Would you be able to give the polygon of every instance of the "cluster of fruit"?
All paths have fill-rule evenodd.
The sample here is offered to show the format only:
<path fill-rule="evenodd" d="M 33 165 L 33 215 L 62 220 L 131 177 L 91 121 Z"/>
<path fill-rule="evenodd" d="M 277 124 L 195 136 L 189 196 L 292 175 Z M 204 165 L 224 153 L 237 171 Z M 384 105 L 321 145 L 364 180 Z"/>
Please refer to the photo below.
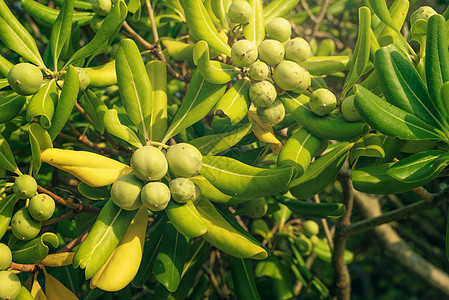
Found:
<path fill-rule="evenodd" d="M 135 151 L 131 160 L 131 167 L 134 172 L 119 177 L 113 184 L 111 190 L 111 199 L 118 206 L 126 210 L 136 210 L 143 204 L 152 211 L 160 211 L 165 209 L 171 199 L 179 203 L 185 203 L 189 201 L 197 202 L 201 197 L 201 189 L 188 178 L 199 174 L 202 163 L 202 154 L 197 148 L 189 144 L 184 143 L 180 143 L 170 147 L 167 151 L 166 155 L 156 147 L 150 146 L 145 146 Z M 168 173 L 177 177 L 169 180 L 167 186 L 166 175 Z"/>
<path fill-rule="evenodd" d="M 299 251 L 304 255 L 310 255 L 314 244 L 311 240 L 320 239 L 316 236 L 319 234 L 319 226 L 315 221 L 311 220 L 307 220 L 303 222 L 302 221 L 302 226 L 303 232 L 300 232 L 298 237 L 295 242 L 296 246 L 297 246 Z"/>
<path fill-rule="evenodd" d="M 262 122 L 272 126 L 281 122 L 286 114 L 282 103 L 277 98 L 278 92 L 288 91 L 303 92 L 308 89 L 311 84 L 311 77 L 308 71 L 299 65 L 311 55 L 311 48 L 307 41 L 300 37 L 291 38 L 292 29 L 288 20 L 279 17 L 268 22 L 265 27 L 266 37 L 257 47 L 252 41 L 244 39 L 237 40 L 231 47 L 231 61 L 238 67 L 247 68 L 247 73 L 252 82 L 249 92 L 250 99 L 257 108 L 257 115 Z M 248 2 L 243 0 L 237 0 L 232 3 L 228 10 L 229 19 L 235 23 L 244 24 L 252 17 L 252 9 Z"/>

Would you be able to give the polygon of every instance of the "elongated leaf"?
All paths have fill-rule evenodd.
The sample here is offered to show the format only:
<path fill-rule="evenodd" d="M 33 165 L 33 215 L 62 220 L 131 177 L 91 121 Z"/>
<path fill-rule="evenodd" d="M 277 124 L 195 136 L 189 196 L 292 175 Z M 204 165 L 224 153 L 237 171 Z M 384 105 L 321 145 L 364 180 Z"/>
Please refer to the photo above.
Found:
<path fill-rule="evenodd" d="M 300 124 L 308 131 L 315 136 L 322 139 L 333 139 L 342 141 L 345 140 L 352 140 L 359 137 L 368 130 L 368 126 L 362 122 L 346 122 L 340 115 L 333 113 L 322 117 L 318 116 L 312 112 L 309 106 L 309 98 L 305 95 L 297 95 L 287 92 L 279 97 L 285 108 L 295 119 Z"/>
<path fill-rule="evenodd" d="M 104 123 L 109 133 L 129 143 L 135 147 L 138 148 L 144 147 L 143 146 L 136 134 L 130 128 L 126 126 L 121 124 L 118 115 L 117 110 L 113 109 L 109 109 L 104 115 Z"/>
<path fill-rule="evenodd" d="M 157 251 L 153 267 L 153 273 L 158 281 L 162 283 L 170 292 L 175 292 L 181 280 L 181 275 L 186 256 L 187 239 L 181 234 L 168 222 L 164 231 L 164 243 L 161 244 Z"/>
<path fill-rule="evenodd" d="M 373 11 L 381 21 L 394 30 L 397 31 L 399 30 L 395 25 L 393 20 L 391 16 L 385 1 L 383 0 L 369 0 L 369 3 Z"/>
<path fill-rule="evenodd" d="M 207 229 L 206 225 L 199 214 L 191 200 L 186 203 L 178 203 L 175 201 L 169 201 L 168 205 L 165 210 L 166 213 L 171 223 L 179 233 L 183 234 L 186 238 L 194 238 L 202 235 L 206 233 Z"/>
<path fill-rule="evenodd" d="M 121 41 L 116 54 L 116 68 L 118 84 L 120 89 L 121 99 L 124 106 L 130 119 L 138 128 L 140 133 L 146 141 L 150 138 L 148 131 L 150 126 L 151 118 L 151 108 L 153 99 L 152 88 L 151 84 L 138 48 L 134 41 L 130 39 L 126 39 Z"/>
<path fill-rule="evenodd" d="M 371 126 L 386 135 L 400 138 L 406 140 L 422 140 L 427 139 L 438 140 L 444 138 L 435 128 L 413 115 L 403 110 L 384 101 L 361 86 L 356 85 L 356 91 L 354 104 L 357 110 L 364 120 Z"/>
<path fill-rule="evenodd" d="M 3 237 L 6 232 L 11 220 L 13 213 L 14 209 L 14 205 L 16 204 L 19 199 L 16 194 L 11 194 L 9 195 L 1 198 L 0 201 L 0 239 Z"/>
<path fill-rule="evenodd" d="M 28 60 L 39 66 L 44 66 L 43 61 L 36 44 L 33 38 L 30 33 L 26 30 L 9 9 L 5 3 L 4 0 L 0 0 L 0 39 L 2 40 L 6 47 L 14 51 L 22 56 Z"/>
<path fill-rule="evenodd" d="M 22 174 L 17 165 L 10 147 L 6 139 L 0 134 L 0 168 L 17 174 L 18 175 L 22 175 Z"/>
<path fill-rule="evenodd" d="M 214 112 L 216 114 L 220 111 L 230 118 L 232 124 L 235 124 L 241 121 L 246 115 L 250 106 L 249 89 L 251 85 L 251 81 L 245 77 L 240 79 L 232 85 L 220 99 L 215 107 Z"/>
<path fill-rule="evenodd" d="M 289 167 L 280 169 L 263 169 L 250 166 L 228 157 L 213 156 L 204 156 L 202 167 L 200 173 L 211 183 L 218 189 L 224 193 L 230 195 L 243 198 L 256 198 L 273 195 L 283 190 L 287 187 L 288 183 L 294 174 L 294 168 Z"/>
<path fill-rule="evenodd" d="M 52 29 L 52 32 L 50 40 L 50 45 L 52 52 L 53 62 L 54 60 L 55 71 L 57 71 L 58 60 L 62 50 L 64 46 L 69 40 L 71 32 L 72 24 L 73 13 L 75 0 L 65 0 L 62 5 L 58 16 Z"/>
<path fill-rule="evenodd" d="M 232 0 L 214 0 L 216 1 L 211 1 L 211 7 L 214 14 L 220 21 L 221 27 L 222 27 L 227 30 L 230 30 L 231 22 L 229 19 L 228 14 L 228 9 L 232 2 Z"/>
<path fill-rule="evenodd" d="M 446 83 L 442 85 L 440 94 L 442 103 L 445 110 L 448 115 L 449 113 L 449 84 L 447 81 Z"/>
<path fill-rule="evenodd" d="M 342 99 L 346 95 L 349 90 L 366 71 L 368 65 L 370 53 L 370 37 L 371 13 L 368 7 L 360 7 L 359 10 L 359 23 L 358 36 L 356 44 L 353 55 L 351 58 L 351 67 L 347 76 L 344 83 L 342 95 Z"/>
<path fill-rule="evenodd" d="M 57 248 L 59 244 L 59 240 L 57 236 L 53 233 L 49 232 L 45 232 L 40 236 L 26 242 L 20 241 L 15 242 L 11 248 L 11 250 L 13 257 L 13 261 L 17 263 L 27 264 L 31 264 L 36 263 L 44 259 L 47 255 L 49 251 L 49 245 L 53 248 Z"/>
<path fill-rule="evenodd" d="M 54 112 L 56 103 L 58 102 L 58 94 L 57 90 L 56 81 L 52 79 L 40 88 L 38 92 L 33 95 L 27 107 L 26 115 L 26 119 L 30 120 L 33 118 L 37 118 L 42 126 L 47 129 L 51 127 L 51 122 Z"/>
<path fill-rule="evenodd" d="M 150 126 L 149 131 L 149 136 L 150 140 L 160 142 L 163 138 L 167 130 L 168 125 L 167 122 L 167 71 L 166 66 L 164 62 L 158 60 L 154 60 L 146 64 L 146 70 L 148 74 L 151 84 L 152 88 L 153 97 Z"/>
<path fill-rule="evenodd" d="M 9 84 L 7 78 L 4 78 L 0 79 L 0 90 L 4 88 L 5 87 L 9 86 Z"/>
<path fill-rule="evenodd" d="M 80 194 L 89 199 L 94 200 L 108 200 L 110 197 L 110 192 L 108 188 L 106 187 L 92 187 L 88 185 L 83 182 L 80 182 L 77 187 L 77 188 L 80 193 Z"/>
<path fill-rule="evenodd" d="M 310 56 L 307 60 L 300 64 L 304 68 L 308 70 L 311 75 L 320 76 L 328 75 L 347 70 L 350 68 L 350 63 L 349 65 L 350 60 L 348 56 Z"/>
<path fill-rule="evenodd" d="M 262 261 L 258 263 L 255 269 L 254 273 L 256 277 L 266 277 L 265 286 L 270 287 L 262 292 L 270 293 L 269 297 L 273 299 L 287 299 L 294 298 L 293 290 L 294 284 L 293 275 L 291 271 L 283 264 L 279 260 L 276 255 L 270 255 L 269 257 Z"/>
<path fill-rule="evenodd" d="M 96 67 L 84 68 L 89 75 L 91 81 L 88 87 L 107 87 L 112 85 L 117 84 L 117 80 L 115 64 L 115 59 L 105 64 Z"/>
<path fill-rule="evenodd" d="M 235 292 L 238 299 L 261 299 L 257 289 L 255 281 L 253 268 L 252 261 L 248 259 L 238 258 L 231 257 L 231 272 L 234 284 Z"/>
<path fill-rule="evenodd" d="M 274 0 L 264 7 L 263 11 L 264 15 L 264 20 L 265 24 L 266 24 L 273 19 L 277 17 L 282 17 L 285 15 L 296 6 L 299 1 L 300 0 Z"/>
<path fill-rule="evenodd" d="M 3 77 L 7 77 L 8 74 L 10 69 L 15 65 L 13 64 L 4 57 L 1 54 L 0 56 L 0 75 Z"/>
<path fill-rule="evenodd" d="M 389 48 L 383 47 L 378 50 L 375 55 L 375 66 L 378 79 L 384 95 L 389 103 L 412 114 L 431 125 L 441 129 L 441 123 L 444 119 L 437 107 L 430 97 L 426 87 L 420 76 L 412 64 L 399 53 L 395 51 L 390 52 Z"/>
<path fill-rule="evenodd" d="M 9 121 L 16 117 L 19 113 L 23 107 L 26 101 L 26 97 L 21 95 L 16 94 L 16 93 L 11 91 L 10 93 L 5 95 L 0 98 L 0 123 L 4 123 Z"/>
<path fill-rule="evenodd" d="M 322 191 L 327 186 L 335 179 L 343 164 L 353 144 L 353 143 L 342 142 L 332 150 L 320 157 L 311 164 L 305 172 L 304 175 L 291 181 L 289 185 L 291 194 L 301 199 L 307 199 Z"/>
<path fill-rule="evenodd" d="M 104 102 L 100 100 L 94 92 L 91 89 L 87 89 L 82 92 L 80 99 L 81 104 L 83 108 L 92 121 L 94 127 L 98 132 L 103 133 L 105 125 L 104 119 L 106 113 L 108 109 Z"/>
<path fill-rule="evenodd" d="M 248 201 L 248 199 L 238 198 L 227 195 L 222 192 L 212 185 L 207 179 L 200 175 L 189 178 L 201 188 L 202 194 L 203 196 L 213 202 L 223 204 L 236 204 Z"/>
<path fill-rule="evenodd" d="M 248 1 L 252 9 L 252 15 L 248 23 L 243 25 L 243 33 L 246 39 L 251 41 L 257 46 L 261 42 L 262 42 L 265 37 L 265 32 L 264 13 L 263 9 L 262 0 L 250 0 Z"/>
<path fill-rule="evenodd" d="M 207 82 L 200 74 L 199 72 L 195 72 L 192 78 L 181 106 L 177 112 L 168 129 L 163 141 L 163 143 L 183 130 L 206 116 L 224 93 L 227 85 L 218 85 Z"/>
<path fill-rule="evenodd" d="M 381 139 L 380 139 L 379 135 L 373 134 L 367 134 L 356 142 L 353 147 L 351 151 L 349 160 L 351 164 L 360 157 L 372 157 L 385 158 L 385 152 L 383 148 L 383 144 Z"/>
<path fill-rule="evenodd" d="M 214 155 L 219 153 L 235 145 L 245 136 L 249 133 L 252 127 L 252 123 L 247 123 L 232 131 L 219 134 L 208 135 L 189 141 L 189 143 L 195 146 L 204 155 Z"/>
<path fill-rule="evenodd" d="M 301 217 L 310 218 L 338 218 L 344 215 L 346 211 L 344 204 L 340 203 L 321 203 L 307 202 L 300 200 L 294 199 L 280 195 L 275 195 L 275 200 L 287 206 L 292 212 Z"/>
<path fill-rule="evenodd" d="M 52 124 L 48 131 L 48 132 L 53 141 L 59 132 L 61 131 L 69 118 L 74 107 L 76 102 L 79 90 L 79 80 L 78 73 L 73 66 L 69 66 L 64 80 L 64 84 L 56 108 L 54 116 L 52 119 Z"/>
<path fill-rule="evenodd" d="M 41 166 L 41 151 L 45 150 L 45 149 L 53 147 L 51 138 L 46 130 L 40 125 L 36 123 L 34 123 L 29 126 L 28 132 L 29 130 L 29 136 L 32 154 L 32 159 L 31 166 L 33 177 L 37 175 Z"/>
<path fill-rule="evenodd" d="M 68 66 L 69 64 L 73 64 L 92 55 L 96 55 L 104 51 L 108 45 L 110 45 L 117 34 L 123 23 L 126 17 L 128 11 L 125 3 L 123 0 L 119 0 L 114 6 L 108 14 L 105 19 L 102 25 L 90 42 L 85 46 L 80 49 L 66 62 L 65 66 Z"/>

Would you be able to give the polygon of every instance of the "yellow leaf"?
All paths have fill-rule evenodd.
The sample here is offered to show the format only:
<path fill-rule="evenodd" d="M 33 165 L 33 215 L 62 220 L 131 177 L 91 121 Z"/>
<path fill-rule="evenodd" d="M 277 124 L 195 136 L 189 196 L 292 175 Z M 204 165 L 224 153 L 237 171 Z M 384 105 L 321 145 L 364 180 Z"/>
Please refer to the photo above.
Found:
<path fill-rule="evenodd" d="M 39 263 L 47 267 L 55 267 L 66 266 L 72 264 L 74 255 L 75 255 L 75 252 L 64 252 L 60 253 L 57 253 L 48 255 Z"/>
<path fill-rule="evenodd" d="M 272 148 L 273 153 L 278 154 L 282 148 L 282 143 L 277 139 L 271 126 L 263 124 L 258 117 L 256 112 L 256 108 L 254 106 L 250 106 L 248 113 L 248 119 L 254 123 L 253 130 L 254 135 L 261 141 L 270 144 L 271 150 Z"/>
<path fill-rule="evenodd" d="M 47 297 L 48 300 L 62 300 L 60 299 L 69 300 L 78 300 L 78 297 L 53 276 L 47 273 L 47 272 L 44 267 L 43 272 L 44 270 L 45 280 L 45 290 Z"/>

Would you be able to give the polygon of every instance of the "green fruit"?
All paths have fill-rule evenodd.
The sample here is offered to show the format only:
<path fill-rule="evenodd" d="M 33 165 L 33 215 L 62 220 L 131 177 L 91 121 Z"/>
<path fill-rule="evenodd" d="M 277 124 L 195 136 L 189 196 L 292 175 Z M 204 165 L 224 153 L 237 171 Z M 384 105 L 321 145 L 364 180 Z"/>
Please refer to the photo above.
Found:
<path fill-rule="evenodd" d="M 20 63 L 13 66 L 8 73 L 7 78 L 9 84 L 13 91 L 20 95 L 24 95 L 26 96 L 35 94 L 39 90 L 41 86 L 43 81 L 43 77 L 42 73 L 40 69 L 34 65 L 29 63 Z"/>
<path fill-rule="evenodd" d="M 295 90 L 299 87 L 304 76 L 304 69 L 302 68 L 296 63 L 292 61 L 284 60 L 277 65 L 274 70 L 273 75 L 273 79 L 277 86 L 284 90 L 291 91 Z"/>
<path fill-rule="evenodd" d="M 3 271 L 8 269 L 11 264 L 12 260 L 12 254 L 10 248 L 6 245 L 2 243 L 0 243 L 0 271 Z"/>
<path fill-rule="evenodd" d="M 308 70 L 304 68 L 300 67 L 301 68 L 303 72 L 303 76 L 299 84 L 298 88 L 297 88 L 293 91 L 296 93 L 302 93 L 306 91 L 311 85 L 311 76 Z"/>
<path fill-rule="evenodd" d="M 271 105 L 273 103 L 277 96 L 277 94 L 276 90 L 274 86 L 271 82 L 265 80 L 255 83 L 252 84 L 249 90 L 249 96 L 250 98 L 253 102 L 256 107 L 267 107 Z"/>
<path fill-rule="evenodd" d="M 21 199 L 27 199 L 32 197 L 36 194 L 37 188 L 37 184 L 35 180 L 32 176 L 28 175 L 19 175 L 21 176 L 17 177 L 13 185 L 13 190 L 16 195 Z"/>
<path fill-rule="evenodd" d="M 99 30 L 105 19 L 106 18 L 97 14 L 95 14 L 90 21 L 90 26 L 94 32 L 97 32 Z"/>
<path fill-rule="evenodd" d="M 21 283 L 19 277 L 13 273 L 9 271 L 0 271 L 0 299 L 11 300 L 12 300 L 16 299 L 20 292 L 21 287 Z"/>
<path fill-rule="evenodd" d="M 259 81 L 261 81 L 269 77 L 269 68 L 267 64 L 261 61 L 256 61 L 249 67 L 248 74 L 252 80 Z"/>
<path fill-rule="evenodd" d="M 319 227 L 318 223 L 312 220 L 307 220 L 302 223 L 302 227 L 305 235 L 308 237 L 315 236 L 319 234 Z"/>
<path fill-rule="evenodd" d="M 323 116 L 328 114 L 332 112 L 336 107 L 337 101 L 335 96 L 329 89 L 321 88 L 316 90 L 311 94 L 309 104 L 310 108 L 312 112 L 319 116 Z"/>
<path fill-rule="evenodd" d="M 241 204 L 240 208 L 243 214 L 256 219 L 261 218 L 267 213 L 268 209 L 268 205 L 266 199 L 263 197 L 255 199 L 253 199 L 245 202 Z"/>
<path fill-rule="evenodd" d="M 111 198 L 114 203 L 118 206 L 124 209 L 129 211 L 138 209 L 142 204 L 140 195 L 143 184 L 138 178 L 131 173 L 129 173 L 118 178 L 113 184 L 111 190 Z"/>
<path fill-rule="evenodd" d="M 13 234 L 17 239 L 26 241 L 32 239 L 38 235 L 41 229 L 41 222 L 36 220 L 32 218 L 27 208 L 23 207 L 17 211 L 13 216 L 11 220 L 11 229 Z"/>
<path fill-rule="evenodd" d="M 355 97 L 356 96 L 352 95 L 347 97 L 342 101 L 340 109 L 341 109 L 341 113 L 343 117 L 346 121 L 353 122 L 357 122 L 362 120 L 361 116 L 360 115 L 355 107 L 354 102 Z"/>
<path fill-rule="evenodd" d="M 49 196 L 45 194 L 38 194 L 31 198 L 28 208 L 30 214 L 35 220 L 40 221 L 45 221 L 49 219 L 53 215 L 55 208 L 55 201 Z"/>
<path fill-rule="evenodd" d="M 260 121 L 267 125 L 272 126 L 279 124 L 284 118 L 285 116 L 285 109 L 283 105 L 280 101 L 276 99 L 270 106 L 266 107 L 258 107 L 257 110 L 257 116 L 259 117 Z"/>
<path fill-rule="evenodd" d="M 285 59 L 293 61 L 299 64 L 305 61 L 311 54 L 311 49 L 309 44 L 305 39 L 298 37 L 295 38 L 290 40 L 285 44 Z"/>
<path fill-rule="evenodd" d="M 300 252 L 304 255 L 310 255 L 313 247 L 313 245 L 310 239 L 303 235 L 300 236 L 300 237 L 295 240 L 295 244 Z"/>
<path fill-rule="evenodd" d="M 152 211 L 160 211 L 164 210 L 167 206 L 171 198 L 171 194 L 170 190 L 167 185 L 161 182 L 149 182 L 143 186 L 141 193 L 141 198 L 142 202 L 146 207 Z"/>
<path fill-rule="evenodd" d="M 167 152 L 167 159 L 170 172 L 177 176 L 182 177 L 191 177 L 199 174 L 201 169 L 202 161 L 202 155 L 200 151 L 194 146 L 190 144 L 184 143 L 181 143 L 171 146 Z"/>
<path fill-rule="evenodd" d="M 290 23 L 287 19 L 279 17 L 271 20 L 265 27 L 265 33 L 267 34 L 268 38 L 277 40 L 282 43 L 284 43 L 290 39 L 291 33 L 291 27 Z"/>
<path fill-rule="evenodd" d="M 228 12 L 228 16 L 231 21 L 235 23 L 244 24 L 248 22 L 252 16 L 253 12 L 252 13 L 252 8 L 248 2 L 244 0 L 236 0 L 232 2 L 232 3 L 229 7 Z"/>
<path fill-rule="evenodd" d="M 420 7 L 411 14 L 410 19 L 410 24 L 412 25 L 418 20 L 422 19 L 427 21 L 431 16 L 437 14 L 437 13 L 432 7 L 428 6 L 424 6 Z"/>
<path fill-rule="evenodd" d="M 77 71 L 79 79 L 79 89 L 80 91 L 84 91 L 89 85 L 91 80 L 89 75 L 85 69 L 79 67 L 75 67 L 75 68 Z"/>
<path fill-rule="evenodd" d="M 112 7 L 112 3 L 111 0 L 93 0 L 92 3 L 92 8 L 95 13 L 101 16 L 106 16 L 110 11 Z"/>
<path fill-rule="evenodd" d="M 166 174 L 168 170 L 168 164 L 164 154 L 157 148 L 152 146 L 145 146 L 141 148 L 136 150 L 132 156 L 131 165 L 134 175 L 138 178 L 143 181 L 156 181 L 162 179 Z"/>
<path fill-rule="evenodd" d="M 171 195 L 174 200 L 180 203 L 184 203 L 190 200 L 194 200 L 196 192 L 195 184 L 189 179 L 185 178 L 177 178 L 170 181 L 169 184 Z"/>
<path fill-rule="evenodd" d="M 231 58 L 234 64 L 239 67 L 246 67 L 250 66 L 254 62 L 255 62 L 258 56 L 258 52 L 257 48 L 255 44 L 248 40 L 239 40 L 232 45 L 231 52 Z"/>
<path fill-rule="evenodd" d="M 275 66 L 276 65 L 282 61 L 284 57 L 284 47 L 281 42 L 278 41 L 273 39 L 266 39 L 260 43 L 258 47 L 258 51 L 259 59 L 264 62 L 268 64 L 267 65 L 271 66 Z"/>

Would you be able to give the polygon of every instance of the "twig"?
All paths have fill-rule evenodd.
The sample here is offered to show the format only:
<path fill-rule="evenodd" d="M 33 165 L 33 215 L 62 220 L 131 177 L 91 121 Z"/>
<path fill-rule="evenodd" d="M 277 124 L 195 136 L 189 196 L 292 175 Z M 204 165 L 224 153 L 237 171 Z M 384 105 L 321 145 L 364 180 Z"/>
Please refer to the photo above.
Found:
<path fill-rule="evenodd" d="M 324 2 L 321 9 L 319 14 L 314 21 L 315 25 L 314 25 L 310 39 L 312 39 L 315 35 L 316 31 L 317 32 L 320 25 L 324 18 L 327 11 L 327 9 L 330 3 L 330 0 L 324 0 Z"/>
<path fill-rule="evenodd" d="M 320 220 L 322 224 L 325 234 L 327 241 L 331 250 L 332 251 L 334 247 L 333 242 L 333 238 L 328 225 L 327 220 L 323 218 L 323 219 Z M 317 203 L 321 203 L 318 193 L 314 197 L 314 202 Z"/>
<path fill-rule="evenodd" d="M 57 253 L 68 252 L 70 251 L 82 242 L 87 236 L 91 229 L 90 227 L 88 230 L 87 230 L 69 243 L 63 248 L 58 251 L 57 252 Z"/>
<path fill-rule="evenodd" d="M 33 272 L 37 271 L 38 267 L 38 265 L 36 264 L 20 264 L 12 262 L 10 266 L 9 267 L 10 269 L 15 270 L 22 272 Z"/>

